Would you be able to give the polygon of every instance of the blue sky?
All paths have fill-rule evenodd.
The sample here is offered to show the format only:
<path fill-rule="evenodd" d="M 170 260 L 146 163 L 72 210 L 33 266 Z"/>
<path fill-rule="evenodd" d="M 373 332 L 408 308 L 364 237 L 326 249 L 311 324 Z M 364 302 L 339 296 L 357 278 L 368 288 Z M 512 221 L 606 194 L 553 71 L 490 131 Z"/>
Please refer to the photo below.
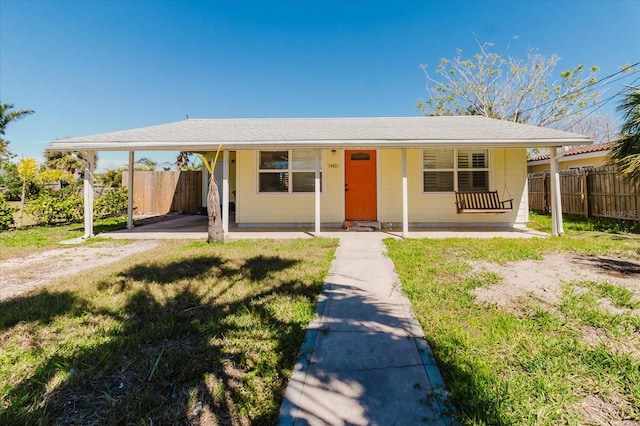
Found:
<path fill-rule="evenodd" d="M 441 57 L 453 58 L 458 48 L 471 55 L 477 51 L 476 41 L 495 43 L 497 50 L 508 48 L 513 56 L 524 57 L 528 48 L 536 48 L 545 55 L 556 53 L 562 58 L 556 72 L 581 64 L 601 66 L 600 77 L 616 72 L 621 65 L 640 61 L 640 38 L 636 29 L 640 16 L 640 1 L 515 1 L 277 1 L 204 1 L 100 0 L 72 1 L 0 0 L 0 101 L 35 110 L 35 114 L 5 129 L 12 153 L 39 158 L 52 139 L 121 130 L 193 118 L 393 116 L 420 116 L 415 103 L 425 97 L 425 79 L 420 63 L 435 69 Z M 125 153 L 101 153 L 99 168 L 114 168 L 127 161 Z M 174 161 L 175 153 L 138 153 L 160 161 Z M 607 88 L 607 94 L 616 93 L 627 80 L 621 80 Z M 613 112 L 613 102 L 606 107 Z"/>

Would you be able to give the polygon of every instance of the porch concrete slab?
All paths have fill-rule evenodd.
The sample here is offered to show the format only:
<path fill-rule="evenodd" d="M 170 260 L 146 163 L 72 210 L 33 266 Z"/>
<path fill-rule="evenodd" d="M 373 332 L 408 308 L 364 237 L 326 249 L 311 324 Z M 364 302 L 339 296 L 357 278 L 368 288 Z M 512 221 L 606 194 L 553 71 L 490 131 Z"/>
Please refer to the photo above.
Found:
<path fill-rule="evenodd" d="M 420 327 L 412 313 L 409 302 L 400 291 L 399 282 L 382 241 L 388 234 L 378 232 L 366 233 L 343 232 L 339 234 L 340 242 L 317 307 L 318 317 L 310 324 L 280 410 L 280 425 L 371 425 L 416 424 L 447 425 L 452 421 L 447 410 L 443 381 Z"/>
<path fill-rule="evenodd" d="M 333 228 L 323 228 L 319 236 L 331 238 L 340 238 L 344 235 L 363 235 L 374 234 L 396 238 L 430 238 L 434 239 L 451 238 L 519 238 L 548 237 L 548 234 L 525 228 L 471 227 L 411 228 L 408 235 L 402 235 L 401 231 L 395 230 L 368 232 L 356 232 Z M 99 234 L 100 237 L 118 239 L 182 239 L 207 240 L 207 217 L 200 215 L 180 215 L 172 214 L 153 218 L 147 218 L 148 223 L 128 229 Z M 289 239 L 312 238 L 316 235 L 311 228 L 279 227 L 257 228 L 240 228 L 232 226 L 226 237 L 226 241 L 261 239 Z M 355 253 L 354 256 L 363 257 L 364 253 Z"/>
<path fill-rule="evenodd" d="M 101 237 L 116 239 L 207 239 L 207 217 L 200 215 L 161 215 L 163 216 L 150 217 L 143 220 L 149 222 L 133 228 L 104 233 L 97 235 Z"/>

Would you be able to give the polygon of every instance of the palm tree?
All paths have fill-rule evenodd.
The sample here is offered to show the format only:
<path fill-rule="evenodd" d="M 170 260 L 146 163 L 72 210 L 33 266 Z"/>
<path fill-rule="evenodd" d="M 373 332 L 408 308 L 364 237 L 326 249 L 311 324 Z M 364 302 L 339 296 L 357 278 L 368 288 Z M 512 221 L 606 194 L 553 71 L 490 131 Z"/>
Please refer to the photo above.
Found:
<path fill-rule="evenodd" d="M 176 170 L 180 171 L 184 169 L 185 167 L 189 165 L 191 152 L 180 152 L 177 157 L 175 165 L 176 165 Z"/>
<path fill-rule="evenodd" d="M 138 160 L 134 165 L 134 170 L 149 171 L 155 171 L 157 166 L 157 162 L 150 159 L 151 158 L 143 157 Z"/>
<path fill-rule="evenodd" d="M 9 155 L 8 147 L 9 141 L 4 139 L 2 136 L 5 134 L 5 130 L 7 126 L 10 122 L 19 120 L 23 118 L 27 115 L 33 114 L 35 112 L 32 110 L 22 109 L 23 110 L 8 111 L 14 108 L 14 105 L 10 103 L 0 103 L 0 160 L 2 160 L 5 156 Z"/>
<path fill-rule="evenodd" d="M 53 170 L 62 170 L 68 172 L 73 175 L 77 175 L 84 169 L 85 165 L 83 160 L 83 156 L 81 152 L 75 153 L 71 151 L 45 151 L 44 153 L 46 168 Z"/>
<path fill-rule="evenodd" d="M 634 180 L 640 179 L 640 87 L 627 86 L 625 90 L 624 97 L 617 109 L 623 116 L 624 121 L 621 127 L 620 136 L 614 143 L 610 153 L 610 157 L 613 163 L 617 165 L 622 172 Z"/>

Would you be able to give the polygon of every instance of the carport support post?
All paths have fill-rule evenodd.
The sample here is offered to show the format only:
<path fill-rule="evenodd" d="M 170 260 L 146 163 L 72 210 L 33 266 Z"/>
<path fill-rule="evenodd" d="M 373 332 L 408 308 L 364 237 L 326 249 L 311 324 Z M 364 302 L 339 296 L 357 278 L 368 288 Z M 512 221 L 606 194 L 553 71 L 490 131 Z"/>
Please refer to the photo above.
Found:
<path fill-rule="evenodd" d="M 134 227 L 133 222 L 133 211 L 134 173 L 134 151 L 129 151 L 128 172 L 128 182 L 127 186 L 128 190 L 127 223 L 127 229 L 131 229 Z"/>
<path fill-rule="evenodd" d="M 408 191 L 407 170 L 407 166 L 406 149 L 401 149 L 402 157 L 402 222 L 402 232 L 403 236 L 407 237 L 409 232 L 408 225 Z"/>
<path fill-rule="evenodd" d="M 222 222 L 223 234 L 226 235 L 229 233 L 229 150 L 223 150 L 223 166 L 222 189 Z"/>
<path fill-rule="evenodd" d="M 320 173 L 321 153 L 319 149 L 314 149 L 315 157 L 315 172 L 314 176 L 315 194 L 315 233 L 316 235 L 320 234 L 320 219 L 321 221 L 320 212 L 320 193 L 321 189 L 320 178 Z"/>
<path fill-rule="evenodd" d="M 95 155 L 94 151 L 87 151 L 85 155 L 83 179 L 84 188 L 84 223 L 85 233 L 82 239 L 86 239 L 94 236 L 93 229 L 93 202 L 94 198 L 93 175 L 93 171 Z"/>
<path fill-rule="evenodd" d="M 551 183 L 550 181 L 551 196 L 552 224 L 552 235 L 557 236 L 564 235 L 560 187 L 557 152 L 555 147 L 549 147 L 550 157 L 550 173 Z"/>

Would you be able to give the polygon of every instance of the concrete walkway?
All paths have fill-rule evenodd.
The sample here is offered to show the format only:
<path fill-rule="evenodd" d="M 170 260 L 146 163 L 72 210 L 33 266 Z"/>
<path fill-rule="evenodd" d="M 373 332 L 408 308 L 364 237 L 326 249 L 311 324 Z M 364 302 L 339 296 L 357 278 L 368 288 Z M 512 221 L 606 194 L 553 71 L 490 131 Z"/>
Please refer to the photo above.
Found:
<path fill-rule="evenodd" d="M 422 330 L 412 314 L 408 300 L 402 295 L 392 262 L 386 255 L 382 240 L 389 234 L 348 232 L 340 234 L 340 243 L 317 308 L 319 317 L 309 326 L 301 352 L 288 385 L 280 413 L 280 425 L 445 425 L 451 423 L 444 407 L 444 386 L 441 376 L 423 336 Z"/>

